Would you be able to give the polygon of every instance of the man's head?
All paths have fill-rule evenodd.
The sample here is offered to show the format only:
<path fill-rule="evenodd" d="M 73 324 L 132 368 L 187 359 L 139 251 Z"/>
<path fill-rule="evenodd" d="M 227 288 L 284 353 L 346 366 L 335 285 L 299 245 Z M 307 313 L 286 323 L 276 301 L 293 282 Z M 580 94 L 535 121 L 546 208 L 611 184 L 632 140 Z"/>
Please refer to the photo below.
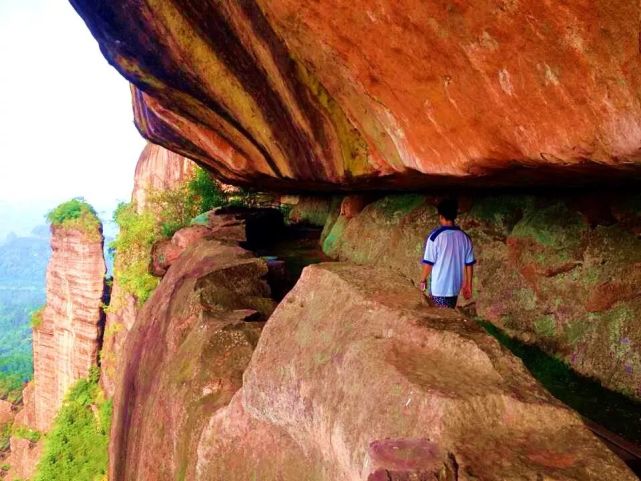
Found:
<path fill-rule="evenodd" d="M 439 215 L 439 221 L 442 225 L 447 224 L 453 223 L 457 217 L 458 211 L 458 203 L 456 199 L 448 198 L 439 202 L 437 206 L 437 210 Z"/>

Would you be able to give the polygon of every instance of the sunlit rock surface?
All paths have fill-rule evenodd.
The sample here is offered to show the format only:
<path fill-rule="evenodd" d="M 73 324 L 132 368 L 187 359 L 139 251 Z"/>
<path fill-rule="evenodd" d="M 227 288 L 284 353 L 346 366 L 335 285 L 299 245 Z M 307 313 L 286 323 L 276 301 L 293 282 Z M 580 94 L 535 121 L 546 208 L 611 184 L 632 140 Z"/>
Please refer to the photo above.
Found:
<path fill-rule="evenodd" d="M 201 240 L 188 248 L 169 269 L 152 296 L 144 306 L 126 340 L 118 371 L 110 449 L 110 480 L 159 480 L 193 479 L 193 471 L 198 455 L 198 438 L 212 416 L 229 402 L 242 383 L 242 376 L 257 343 L 262 326 L 262 322 L 246 322 L 246 320 L 266 319 L 274 308 L 266 282 L 262 279 L 267 273 L 267 264 L 242 248 L 212 240 Z M 225 473 L 219 473 L 217 479 L 232 479 Z"/>
<path fill-rule="evenodd" d="M 147 206 L 147 200 L 150 194 L 161 192 L 176 187 L 186 180 L 193 172 L 195 165 L 191 160 L 170 151 L 158 145 L 148 143 L 139 157 L 136 167 L 131 201 L 135 203 L 136 212 L 142 213 Z M 101 384 L 108 396 L 112 396 L 115 390 L 115 371 L 125 338 L 135 321 L 139 306 L 134 296 L 122 288 L 118 282 L 114 279 L 111 296 L 111 303 L 107 312 L 105 332 L 103 347 L 101 354 Z"/>
<path fill-rule="evenodd" d="M 148 143 L 139 157 L 134 174 L 134 186 L 132 194 L 132 201 L 136 203 L 137 212 L 142 212 L 147 205 L 147 198 L 150 193 L 159 192 L 173 188 L 185 181 L 193 172 L 195 164 L 190 160 L 155 144 Z"/>
<path fill-rule="evenodd" d="M 52 253 L 47 267 L 46 300 L 40 323 L 33 326 L 33 355 L 34 371 L 33 380 L 23 389 L 23 408 L 16 414 L 10 444 L 10 454 L 6 461 L 10 468 L 6 477 L 9 481 L 27 479 L 33 475 L 43 447 L 42 435 L 49 430 L 70 387 L 80 379 L 87 377 L 91 368 L 97 366 L 104 325 L 104 314 L 103 309 L 107 294 L 105 279 L 106 268 L 103 253 L 102 226 L 94 227 L 96 231 L 83 231 L 57 226 L 51 226 L 51 243 Z M 41 437 L 37 442 L 28 438 L 39 433 Z"/>
<path fill-rule="evenodd" d="M 35 424 L 34 428 L 43 431 L 48 430 L 69 388 L 79 379 L 87 377 L 90 368 L 97 364 L 104 322 L 103 303 L 105 299 L 105 264 L 103 256 L 103 239 L 102 234 L 92 238 L 79 231 L 56 227 L 52 227 L 52 254 L 47 270 L 47 298 L 41 324 L 33 329 Z"/>
<path fill-rule="evenodd" d="M 137 88 L 134 94 L 137 126 L 148 139 L 209 165 L 223 180 L 268 189 L 402 188 L 463 182 L 474 185 L 555 183 L 565 185 L 613 177 L 628 180 L 641 175 L 641 58 L 639 54 L 639 3 L 635 0 L 611 0 L 555 2 L 488 0 L 473 3 L 406 0 L 331 0 L 320 2 L 250 0 L 241 2 L 202 0 L 96 2 L 88 0 L 70 0 L 101 45 L 105 57 Z"/>
<path fill-rule="evenodd" d="M 115 401 L 110 478 L 114 481 L 152 480 L 242 480 L 255 479 L 279 481 L 322 480 L 469 480 L 480 479 L 635 480 L 624 464 L 584 427 L 579 417 L 544 391 L 517 360 L 473 323 L 450 311 L 425 308 L 420 295 L 406 279 L 392 271 L 343 263 L 308 266 L 297 285 L 273 313 L 260 336 L 260 324 L 245 321 L 249 313 L 270 308 L 259 277 L 266 272 L 265 264 L 238 248 L 204 240 L 190 248 L 172 265 L 128 336 L 122 373 Z"/>

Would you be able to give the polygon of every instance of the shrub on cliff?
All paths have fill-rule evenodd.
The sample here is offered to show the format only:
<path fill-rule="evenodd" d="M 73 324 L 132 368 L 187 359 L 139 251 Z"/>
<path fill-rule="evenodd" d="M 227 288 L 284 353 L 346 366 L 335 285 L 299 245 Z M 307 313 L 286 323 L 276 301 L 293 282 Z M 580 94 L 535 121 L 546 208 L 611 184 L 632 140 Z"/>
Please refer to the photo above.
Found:
<path fill-rule="evenodd" d="M 152 276 L 148 271 L 151 249 L 153 245 L 160 237 L 160 232 L 158 224 L 152 212 L 137 213 L 132 203 L 120 203 L 114 214 L 114 219 L 119 227 L 119 233 L 116 239 L 109 246 L 116 251 L 115 260 L 114 275 L 121 287 L 126 291 L 134 295 L 141 304 L 145 302 L 158 283 L 158 279 Z M 112 299 L 111 308 L 118 303 L 118 299 Z"/>
<path fill-rule="evenodd" d="M 220 184 L 207 172 L 201 168 L 196 168 L 193 177 L 189 180 L 187 185 L 190 193 L 195 199 L 198 204 L 199 212 L 205 212 L 217 207 L 225 205 L 229 202 L 228 195 L 223 190 Z"/>
<path fill-rule="evenodd" d="M 111 421 L 111 401 L 106 401 L 98 385 L 98 370 L 93 368 L 88 378 L 78 381 L 70 390 L 55 420 L 52 428 L 45 440 L 43 457 L 38 465 L 33 481 L 94 481 L 102 478 L 106 475 L 108 458 L 108 438 Z"/>
<path fill-rule="evenodd" d="M 41 324 L 43 320 L 43 318 L 44 306 L 41 306 L 30 313 L 30 324 L 33 330 L 34 329 L 38 329 Z"/>
<path fill-rule="evenodd" d="M 148 271 L 152 246 L 161 239 L 168 238 L 181 228 L 189 225 L 192 219 L 202 213 L 221 206 L 239 204 L 252 206 L 255 202 L 255 196 L 238 189 L 225 190 L 211 175 L 201 168 L 197 168 L 192 176 L 180 185 L 167 190 L 152 190 L 148 192 L 146 206 L 144 212 L 138 212 L 134 203 L 121 203 L 114 214 L 114 219 L 119 227 L 119 233 L 115 241 L 110 244 L 115 253 L 114 278 L 125 291 L 135 296 L 140 305 L 148 299 L 158 283 L 158 279 L 152 276 Z M 108 309 L 117 310 L 119 306 L 119 300 L 113 298 Z"/>
<path fill-rule="evenodd" d="M 101 224 L 94 208 L 81 197 L 77 197 L 61 204 L 52 210 L 47 215 L 47 219 L 53 226 L 77 230 L 83 233 L 92 240 L 99 240 L 101 231 Z"/>
<path fill-rule="evenodd" d="M 200 212 L 199 200 L 190 192 L 188 182 L 172 189 L 160 191 L 151 191 L 148 197 L 148 210 L 152 212 L 158 223 L 161 237 L 167 238 L 172 236 L 179 229 L 189 224 L 190 220 Z"/>

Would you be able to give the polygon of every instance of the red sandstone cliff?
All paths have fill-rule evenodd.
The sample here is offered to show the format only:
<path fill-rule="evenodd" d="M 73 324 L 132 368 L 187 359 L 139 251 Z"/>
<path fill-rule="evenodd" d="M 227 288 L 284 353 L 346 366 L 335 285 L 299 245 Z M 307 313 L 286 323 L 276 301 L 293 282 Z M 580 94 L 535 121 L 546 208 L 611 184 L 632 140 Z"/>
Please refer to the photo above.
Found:
<path fill-rule="evenodd" d="M 47 269 L 46 302 L 40 325 L 34 326 L 33 335 L 34 381 L 24 390 L 24 406 L 15 418 L 15 425 L 43 432 L 49 430 L 68 390 L 77 380 L 88 376 L 90 368 L 97 365 L 104 327 L 104 315 L 102 308 L 105 297 L 105 275 L 106 269 L 103 254 L 103 237 L 99 226 L 95 232 L 87 233 L 63 227 L 52 226 L 51 231 L 52 254 Z M 21 479 L 31 477 L 41 453 L 41 442 L 35 443 L 13 436 L 11 440 L 11 454 L 7 461 L 11 468 L 7 479 Z"/>
<path fill-rule="evenodd" d="M 155 144 L 148 143 L 141 154 L 136 165 L 132 198 L 138 213 L 142 213 L 147 205 L 147 198 L 150 191 L 160 191 L 173 188 L 180 184 L 193 172 L 195 165 L 192 161 Z M 112 289 L 111 300 L 106 319 L 105 333 L 101 361 L 101 385 L 109 397 L 113 396 L 115 389 L 115 376 L 118 363 L 127 334 L 134 324 L 139 307 L 134 296 L 123 289 L 115 278 Z M 116 257 L 116 269 L 119 261 Z"/>
<path fill-rule="evenodd" d="M 136 203 L 137 211 L 141 212 L 145 209 L 147 196 L 150 190 L 157 190 L 161 191 L 175 187 L 185 180 L 193 171 L 195 164 L 190 160 L 156 144 L 148 143 L 139 157 L 135 170 L 134 181 L 134 186 L 132 194 L 132 201 Z"/>
<path fill-rule="evenodd" d="M 308 3 L 294 0 L 200 1 L 170 0 L 158 5 L 150 1 L 97 2 L 90 0 L 70 0 L 100 44 L 108 60 L 135 86 L 136 124 L 148 139 L 207 164 L 228 182 L 287 189 L 413 187 L 455 182 L 482 184 L 580 183 L 602 174 L 641 177 L 641 57 L 639 53 L 639 2 L 635 0 L 508 1 L 444 2 L 413 0 L 332 0 Z"/>
<path fill-rule="evenodd" d="M 47 271 L 47 301 L 42 316 L 42 322 L 33 332 L 35 428 L 42 431 L 48 430 L 69 387 L 79 379 L 87 376 L 91 367 L 97 365 L 104 320 L 102 305 L 105 294 L 105 264 L 103 254 L 103 238 L 101 234 L 94 239 L 76 230 L 52 227 L 52 254 Z"/>

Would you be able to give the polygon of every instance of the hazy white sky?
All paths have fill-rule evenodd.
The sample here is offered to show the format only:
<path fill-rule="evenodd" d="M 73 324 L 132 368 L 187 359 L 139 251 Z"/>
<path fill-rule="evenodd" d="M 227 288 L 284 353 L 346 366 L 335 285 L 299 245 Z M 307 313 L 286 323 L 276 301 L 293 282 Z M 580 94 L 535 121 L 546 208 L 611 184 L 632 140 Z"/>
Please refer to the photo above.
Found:
<path fill-rule="evenodd" d="M 145 143 L 134 127 L 128 83 L 106 61 L 99 51 L 97 44 L 80 18 L 66 0 L 0 0 L 0 204 L 33 204 L 50 206 L 75 196 L 82 196 L 99 208 L 112 205 L 118 200 L 128 200 L 132 188 L 135 163 Z"/>

